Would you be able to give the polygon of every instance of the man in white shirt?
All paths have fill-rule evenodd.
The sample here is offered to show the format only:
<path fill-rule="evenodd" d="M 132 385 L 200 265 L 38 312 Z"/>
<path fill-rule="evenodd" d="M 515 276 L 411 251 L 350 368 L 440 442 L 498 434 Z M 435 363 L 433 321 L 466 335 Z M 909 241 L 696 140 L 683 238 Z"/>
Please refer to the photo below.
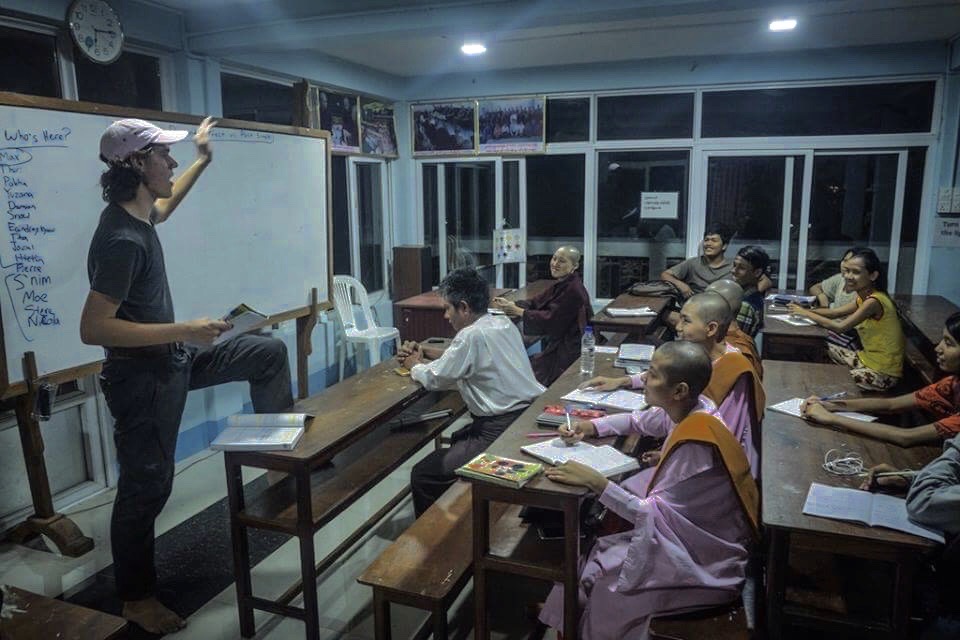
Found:
<path fill-rule="evenodd" d="M 451 447 L 432 452 L 412 469 L 411 480 L 415 512 L 419 516 L 456 481 L 455 470 L 486 449 L 545 388 L 537 382 L 517 327 L 506 317 L 486 314 L 490 299 L 488 285 L 474 268 L 453 270 L 441 283 L 440 292 L 444 300 L 444 316 L 457 332 L 450 346 L 436 360 L 428 361 L 428 353 L 416 342 L 404 342 L 397 357 L 411 373 L 411 378 L 429 390 L 458 389 L 473 419 L 471 424 L 453 434 Z"/>

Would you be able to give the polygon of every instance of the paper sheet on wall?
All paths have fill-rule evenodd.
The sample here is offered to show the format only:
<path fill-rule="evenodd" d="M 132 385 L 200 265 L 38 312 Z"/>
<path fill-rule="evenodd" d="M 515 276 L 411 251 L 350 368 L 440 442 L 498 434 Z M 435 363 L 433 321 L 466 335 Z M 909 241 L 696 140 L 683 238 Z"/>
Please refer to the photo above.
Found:
<path fill-rule="evenodd" d="M 678 192 L 643 192 L 639 195 L 641 199 L 640 214 L 641 219 L 677 219 L 678 215 Z"/>
<path fill-rule="evenodd" d="M 494 264 L 498 264 L 520 262 L 526 262 L 525 241 L 523 230 L 519 228 L 493 230 Z"/>

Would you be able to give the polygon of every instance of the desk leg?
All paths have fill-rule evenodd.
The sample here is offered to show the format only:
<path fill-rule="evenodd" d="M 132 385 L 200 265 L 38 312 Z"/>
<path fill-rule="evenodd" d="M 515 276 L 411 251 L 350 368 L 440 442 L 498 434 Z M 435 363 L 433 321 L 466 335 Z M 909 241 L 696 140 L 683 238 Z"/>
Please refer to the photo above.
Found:
<path fill-rule="evenodd" d="M 910 605 L 912 597 L 911 591 L 916 567 L 915 562 L 908 558 L 901 558 L 896 564 L 893 591 L 893 599 L 890 616 L 891 638 L 902 638 L 907 637 Z"/>
<path fill-rule="evenodd" d="M 313 541 L 312 510 L 310 479 L 310 474 L 308 470 L 302 469 L 296 473 L 296 488 L 298 516 L 297 535 L 299 539 L 304 610 L 305 616 L 306 640 L 319 640 L 319 622 L 317 592 L 317 582 Z"/>
<path fill-rule="evenodd" d="M 475 640 L 489 640 L 489 631 L 487 605 L 487 590 L 486 569 L 484 561 L 489 549 L 489 503 L 485 497 L 479 483 L 472 483 L 472 492 L 474 564 L 475 636 Z"/>
<path fill-rule="evenodd" d="M 769 529 L 767 564 L 766 605 L 765 609 L 767 624 L 767 634 L 768 640 L 779 640 L 782 634 L 783 620 L 782 612 L 785 595 L 785 584 L 787 568 L 789 536 L 787 532 L 775 529 Z"/>
<path fill-rule="evenodd" d="M 249 560 L 249 550 L 247 529 L 239 520 L 238 515 L 244 508 L 244 493 L 241 465 L 233 464 L 228 453 L 225 460 L 233 556 L 239 620 L 241 636 L 247 638 L 252 637 L 255 632 L 254 613 L 250 601 L 252 593 L 251 570 Z"/>
<path fill-rule="evenodd" d="M 374 588 L 373 592 L 375 624 L 375 640 L 391 640 L 390 602 L 381 589 Z"/>
<path fill-rule="evenodd" d="M 563 584 L 564 592 L 563 612 L 564 610 L 563 630 L 564 640 L 576 640 L 578 636 L 579 618 L 579 562 L 580 556 L 579 501 L 567 500 L 564 505 L 564 580 Z"/>

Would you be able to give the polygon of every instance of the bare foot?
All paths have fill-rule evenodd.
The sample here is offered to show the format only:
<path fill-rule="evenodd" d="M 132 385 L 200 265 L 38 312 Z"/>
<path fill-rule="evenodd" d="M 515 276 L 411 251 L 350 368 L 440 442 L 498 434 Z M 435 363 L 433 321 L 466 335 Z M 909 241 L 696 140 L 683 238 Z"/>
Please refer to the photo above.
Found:
<path fill-rule="evenodd" d="M 178 631 L 186 626 L 186 621 L 162 604 L 154 597 L 144 599 L 124 602 L 122 616 L 128 620 L 138 625 L 150 633 L 164 635 Z"/>

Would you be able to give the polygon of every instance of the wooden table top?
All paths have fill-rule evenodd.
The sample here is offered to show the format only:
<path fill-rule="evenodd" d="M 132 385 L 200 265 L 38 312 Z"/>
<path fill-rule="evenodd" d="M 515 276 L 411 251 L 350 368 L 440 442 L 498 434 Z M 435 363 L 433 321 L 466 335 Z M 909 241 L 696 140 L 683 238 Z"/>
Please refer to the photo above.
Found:
<path fill-rule="evenodd" d="M 941 339 L 946 318 L 960 310 L 958 306 L 941 296 L 929 295 L 895 294 L 894 299 L 897 305 L 901 318 L 913 326 L 917 331 L 934 345 L 938 343 Z"/>
<path fill-rule="evenodd" d="M 10 618 L 0 621 L 0 635 L 5 640 L 35 640 L 41 638 L 65 640 L 109 640 L 120 637 L 127 627 L 127 621 L 119 617 L 27 591 L 11 586 L 3 604 L 22 610 L 22 613 L 12 613 Z"/>
<path fill-rule="evenodd" d="M 512 300 L 526 300 L 534 297 L 554 284 L 555 280 L 549 279 L 543 279 L 531 283 L 519 289 L 514 290 L 490 287 L 490 298 L 502 296 Z M 443 301 L 438 290 L 434 289 L 393 303 L 400 307 L 439 309 L 443 309 Z"/>
<path fill-rule="evenodd" d="M 769 319 L 770 315 L 785 315 L 789 313 L 785 307 L 773 305 L 770 301 L 764 300 L 764 322 L 762 332 L 766 335 L 779 336 L 816 337 L 826 338 L 828 331 L 824 328 L 817 325 L 798 326 L 775 319 Z M 806 292 L 795 290 L 778 290 L 770 290 L 766 293 L 777 293 L 805 295 Z"/>
<path fill-rule="evenodd" d="M 655 325 L 670 302 L 670 298 L 661 296 L 638 296 L 628 293 L 622 293 L 592 317 L 590 321 L 595 330 L 612 331 L 624 333 L 635 333 L 644 334 L 651 326 Z M 649 306 L 658 315 L 645 317 L 614 317 L 605 312 L 607 308 L 637 308 Z"/>
<path fill-rule="evenodd" d="M 941 453 L 938 447 L 917 447 L 907 448 L 809 423 L 795 417 L 767 410 L 762 427 L 762 515 L 764 525 L 800 532 L 845 536 L 867 542 L 929 549 L 935 545 L 930 541 L 904 533 L 856 523 L 804 515 L 802 510 L 811 482 L 817 482 L 828 485 L 857 488 L 863 478 L 835 476 L 822 468 L 825 453 L 832 448 L 857 452 L 863 457 L 865 468 L 885 461 L 897 468 L 918 469 Z M 852 397 L 860 396 L 845 367 L 839 365 L 771 360 L 763 360 L 764 382 L 768 406 L 792 398 L 846 391 Z"/>
<path fill-rule="evenodd" d="M 577 359 L 560 377 L 515 420 L 501 436 L 490 445 L 486 452 L 505 457 L 534 462 L 539 460 L 520 451 L 522 446 L 544 440 L 527 438 L 526 434 L 535 432 L 544 433 L 556 430 L 536 424 L 536 418 L 547 405 L 563 403 L 561 397 L 575 388 L 586 379 L 579 372 L 579 359 Z M 549 493 L 580 496 L 587 493 L 587 489 L 559 484 L 548 479 L 542 474 L 526 484 L 523 490 L 541 491 Z M 595 375 L 624 376 L 624 370 L 612 366 L 617 354 L 609 354 L 597 353 L 595 363 Z M 613 442 L 613 437 L 594 441 L 601 444 Z"/>

